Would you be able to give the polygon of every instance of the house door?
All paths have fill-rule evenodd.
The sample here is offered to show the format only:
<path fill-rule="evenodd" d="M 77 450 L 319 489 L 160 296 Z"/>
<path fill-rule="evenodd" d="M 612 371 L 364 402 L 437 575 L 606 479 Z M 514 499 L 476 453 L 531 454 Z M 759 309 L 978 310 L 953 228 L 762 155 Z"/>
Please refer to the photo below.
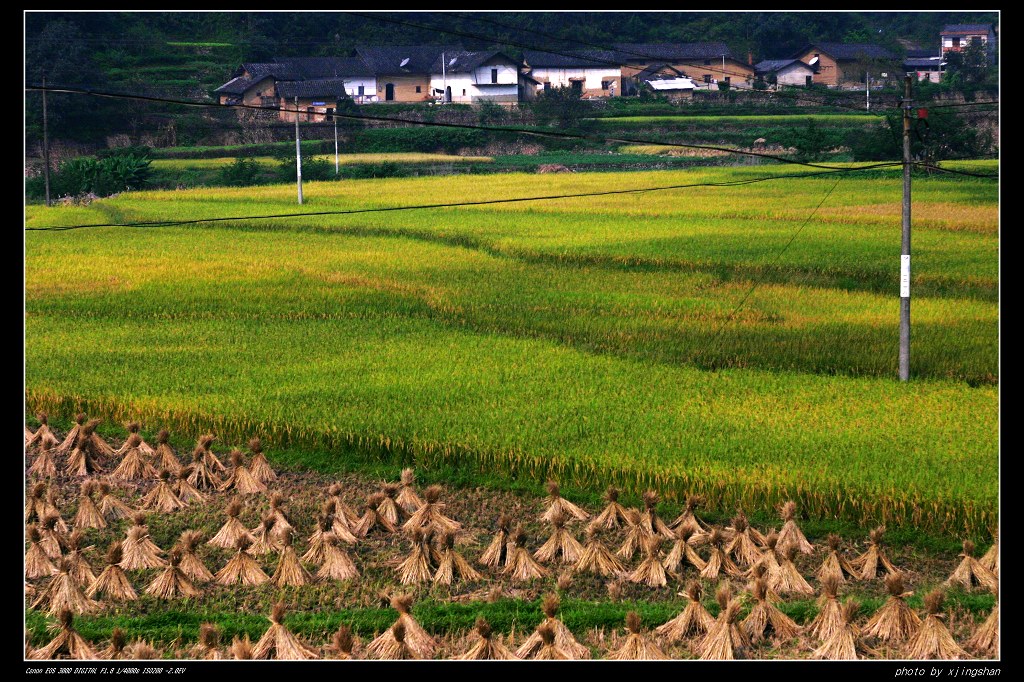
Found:
<path fill-rule="evenodd" d="M 395 99 L 394 84 L 388 83 L 385 87 L 385 101 L 392 101 Z"/>
<path fill-rule="evenodd" d="M 807 87 L 811 87 L 813 83 L 813 76 L 809 75 L 805 77 L 805 86 Z"/>
<path fill-rule="evenodd" d="M 447 86 L 445 90 L 445 102 L 446 102 L 450 103 L 452 101 L 452 97 L 451 86 Z"/>

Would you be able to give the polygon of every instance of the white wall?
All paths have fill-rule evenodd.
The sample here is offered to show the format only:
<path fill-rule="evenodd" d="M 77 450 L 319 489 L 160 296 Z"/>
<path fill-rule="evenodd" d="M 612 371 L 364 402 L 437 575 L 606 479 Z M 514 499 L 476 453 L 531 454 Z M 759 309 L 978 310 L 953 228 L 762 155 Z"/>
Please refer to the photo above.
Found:
<path fill-rule="evenodd" d="M 487 85 L 477 89 L 475 74 L 462 73 L 451 75 L 447 75 L 447 79 L 442 78 L 442 74 L 432 74 L 430 84 L 431 94 L 435 89 L 444 91 L 445 83 L 451 88 L 452 97 L 451 101 L 465 103 L 473 102 L 501 97 L 506 100 L 508 96 L 518 97 L 518 73 L 512 69 L 515 79 L 502 85 Z M 490 72 L 488 67 L 487 78 L 483 83 L 490 83 Z M 499 71 L 499 82 L 501 82 L 501 75 Z M 432 95 L 439 98 L 439 95 Z"/>
<path fill-rule="evenodd" d="M 785 85 L 804 86 L 806 83 L 806 76 L 810 75 L 813 76 L 813 71 L 800 68 L 795 68 L 791 66 L 783 69 L 776 74 L 778 84 Z"/>
<path fill-rule="evenodd" d="M 621 70 L 617 68 L 576 68 L 572 69 L 539 67 L 533 69 L 531 73 L 533 78 L 551 83 L 551 87 L 571 87 L 571 79 L 584 78 L 584 88 L 591 90 L 600 90 L 602 81 L 607 80 L 612 80 L 621 76 Z"/>
<path fill-rule="evenodd" d="M 377 85 L 375 76 L 347 79 L 345 79 L 345 86 L 347 94 L 358 101 L 359 86 L 363 86 L 364 90 L 364 97 L 369 98 L 377 95 Z"/>
<path fill-rule="evenodd" d="M 473 74 L 476 83 L 491 83 L 492 79 L 491 69 L 498 69 L 498 83 L 515 85 L 518 80 L 518 69 L 506 64 L 492 64 L 478 67 Z"/>

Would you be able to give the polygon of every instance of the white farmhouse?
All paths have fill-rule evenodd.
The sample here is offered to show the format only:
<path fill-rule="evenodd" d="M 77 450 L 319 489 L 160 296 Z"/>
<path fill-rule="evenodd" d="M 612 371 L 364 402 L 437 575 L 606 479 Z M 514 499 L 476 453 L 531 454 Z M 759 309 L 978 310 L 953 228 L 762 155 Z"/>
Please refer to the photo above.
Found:
<path fill-rule="evenodd" d="M 474 103 L 484 101 L 499 103 L 512 103 L 533 98 L 536 88 L 532 78 L 521 73 L 521 63 L 498 51 L 447 51 L 440 53 L 431 68 L 430 83 L 431 92 L 441 101 L 461 103 Z"/>
<path fill-rule="evenodd" d="M 524 50 L 524 60 L 531 70 L 530 74 L 538 83 L 537 87 L 546 90 L 553 88 L 570 87 L 577 90 L 582 98 L 611 97 L 622 95 L 622 78 L 618 55 L 612 51 L 598 50 L 587 50 L 559 53 Z"/>

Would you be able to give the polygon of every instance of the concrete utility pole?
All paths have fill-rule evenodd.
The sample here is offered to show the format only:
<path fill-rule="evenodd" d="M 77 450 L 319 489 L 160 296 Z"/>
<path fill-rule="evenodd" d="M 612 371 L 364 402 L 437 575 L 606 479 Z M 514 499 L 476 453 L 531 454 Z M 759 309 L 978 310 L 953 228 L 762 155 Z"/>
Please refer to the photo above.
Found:
<path fill-rule="evenodd" d="M 45 200 L 46 206 L 51 206 L 50 187 L 50 164 L 48 142 L 47 96 L 46 85 L 46 79 L 43 75 L 42 82 L 43 89 L 42 94 L 43 129 L 44 180 L 45 186 Z"/>
<path fill-rule="evenodd" d="M 335 114 L 332 118 L 334 119 L 334 139 L 335 153 L 336 177 L 339 173 L 339 152 L 338 145 L 337 122 L 337 115 L 335 110 Z"/>
<path fill-rule="evenodd" d="M 865 77 L 866 83 L 866 110 L 870 113 L 870 74 L 871 73 L 867 72 Z"/>
<path fill-rule="evenodd" d="M 299 116 L 298 97 L 294 97 L 295 107 L 295 125 L 296 147 L 297 186 L 298 202 L 299 206 L 303 204 L 302 178 L 301 159 L 300 137 L 299 128 Z"/>
<path fill-rule="evenodd" d="M 910 139 L 911 123 L 910 113 L 912 104 L 912 80 L 910 76 L 905 76 L 905 94 L 902 105 L 903 109 L 903 191 L 901 265 L 900 276 L 900 336 L 899 359 L 899 380 L 905 382 L 909 380 L 910 372 L 910 318 L 911 236 L 911 143 Z"/>

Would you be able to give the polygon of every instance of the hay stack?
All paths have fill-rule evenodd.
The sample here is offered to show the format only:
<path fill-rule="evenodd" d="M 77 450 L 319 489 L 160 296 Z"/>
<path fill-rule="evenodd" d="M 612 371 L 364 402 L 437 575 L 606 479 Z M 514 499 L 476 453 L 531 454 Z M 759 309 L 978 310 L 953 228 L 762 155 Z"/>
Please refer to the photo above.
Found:
<path fill-rule="evenodd" d="M 423 582 L 430 582 L 433 575 L 433 565 L 430 544 L 431 531 L 416 527 L 411 532 L 412 550 L 403 562 L 396 567 L 402 585 L 417 584 Z"/>
<path fill-rule="evenodd" d="M 31 465 L 27 471 L 29 477 L 50 479 L 57 475 L 57 470 L 54 455 L 55 448 L 52 447 L 48 448 L 40 448 Z"/>
<path fill-rule="evenodd" d="M 299 587 L 310 583 L 313 579 L 309 572 L 302 566 L 292 545 L 294 532 L 290 530 L 281 536 L 282 547 L 276 569 L 271 579 L 277 587 L 294 586 Z"/>
<path fill-rule="evenodd" d="M 424 504 L 423 500 L 418 496 L 413 488 L 415 477 L 413 468 L 406 468 L 402 470 L 400 477 L 400 488 L 396 497 L 396 502 L 411 515 L 417 510 Z"/>
<path fill-rule="evenodd" d="M 343 510 L 339 510 L 337 506 L 336 498 L 331 498 L 326 501 L 322 507 L 323 516 L 330 517 L 331 525 L 330 529 L 335 535 L 340 540 L 350 544 L 357 544 L 358 538 L 353 531 L 353 525 L 349 523 L 346 514 Z M 359 526 L 359 519 L 355 524 Z"/>
<path fill-rule="evenodd" d="M 48 557 L 52 559 L 59 559 L 63 554 L 67 547 L 67 540 L 57 527 L 59 516 L 48 512 L 43 518 L 42 522 L 38 527 L 40 535 L 39 544 Z"/>
<path fill-rule="evenodd" d="M 554 594 L 549 594 L 544 597 L 541 604 L 545 619 L 537 629 L 523 643 L 516 651 L 516 655 L 523 659 L 537 658 L 545 644 L 544 637 L 542 630 L 548 628 L 553 634 L 553 644 L 570 659 L 587 659 L 592 658 L 589 649 L 577 641 L 572 633 L 556 615 L 560 605 L 559 598 Z"/>
<path fill-rule="evenodd" d="M 435 531 L 456 533 L 461 529 L 462 524 L 442 514 L 446 504 L 439 502 L 443 489 L 438 485 L 431 485 L 424 492 L 424 504 L 414 512 L 402 527 L 407 531 L 417 528 L 426 528 L 432 526 Z"/>
<path fill-rule="evenodd" d="M 744 574 L 724 551 L 725 536 L 718 528 L 714 528 L 707 537 L 711 547 L 710 555 L 700 573 L 700 577 L 707 580 L 717 580 L 721 572 L 732 577 L 740 577 Z"/>
<path fill-rule="evenodd" d="M 301 660 L 318 659 L 319 655 L 317 651 L 302 642 L 284 626 L 283 619 L 285 612 L 284 603 L 278 602 L 274 606 L 269 618 L 271 625 L 268 629 L 252 648 L 252 658 L 259 660 L 273 659 L 278 660 Z"/>
<path fill-rule="evenodd" d="M 481 565 L 496 568 L 507 563 L 507 558 L 506 547 L 508 542 L 511 520 L 509 516 L 505 514 L 501 514 L 497 521 L 498 528 L 496 533 L 492 540 L 481 556 L 478 561 Z"/>
<path fill-rule="evenodd" d="M 107 564 L 101 573 L 88 589 L 86 593 L 86 597 L 108 599 L 116 601 L 135 601 L 138 597 L 136 593 L 120 564 L 123 559 L 123 553 L 120 543 L 113 542 L 108 549 L 106 560 Z"/>
<path fill-rule="evenodd" d="M 71 562 L 72 567 L 71 574 L 76 583 L 83 588 L 87 588 L 97 579 L 88 562 L 84 557 L 84 553 L 92 550 L 94 546 L 83 547 L 84 538 L 81 531 L 75 530 L 68 536 L 67 545 L 68 551 L 66 555 L 67 560 Z"/>
<path fill-rule="evenodd" d="M 984 622 L 966 644 L 967 648 L 983 656 L 999 658 L 999 604 L 997 600 L 991 612 Z"/>
<path fill-rule="evenodd" d="M 412 596 L 403 594 L 392 597 L 391 606 L 399 613 L 396 621 L 391 627 L 367 645 L 367 652 L 381 658 L 383 654 L 394 648 L 395 643 L 400 641 L 398 635 L 402 635 L 410 651 L 420 658 L 431 658 L 438 644 L 411 615 Z M 401 632 L 394 632 L 401 626 Z"/>
<path fill-rule="evenodd" d="M 701 603 L 702 586 L 700 582 L 692 579 L 685 588 L 685 595 L 689 601 L 683 611 L 674 618 L 655 629 L 656 633 L 664 637 L 670 643 L 680 641 L 688 637 L 705 634 L 716 621 Z"/>
<path fill-rule="evenodd" d="M 561 512 L 566 519 L 573 520 L 587 520 L 591 516 L 587 512 L 571 502 L 561 497 L 559 485 L 553 481 L 548 481 L 546 485 L 549 494 L 548 501 L 548 505 L 544 513 L 540 516 L 540 520 L 546 522 L 550 523 L 557 512 Z"/>
<path fill-rule="evenodd" d="M 603 510 L 589 523 L 589 528 L 609 530 L 614 530 L 627 523 L 626 508 L 621 505 L 618 501 L 619 491 L 615 486 L 609 486 L 606 491 L 605 498 L 607 504 Z"/>
<path fill-rule="evenodd" d="M 162 652 L 155 648 L 152 643 L 144 640 L 137 640 L 125 648 L 125 658 L 135 660 L 154 660 L 162 658 Z"/>
<path fill-rule="evenodd" d="M 159 473 L 159 480 L 152 490 L 143 498 L 141 508 L 145 510 L 169 513 L 185 508 L 187 504 L 176 495 L 170 482 L 171 472 L 167 469 L 162 469 Z"/>
<path fill-rule="evenodd" d="M 899 572 L 887 557 L 882 545 L 882 539 L 885 529 L 883 525 L 869 532 L 870 543 L 868 550 L 860 556 L 852 560 L 851 564 L 856 571 L 858 579 L 867 580 L 874 579 L 882 567 L 888 574 Z"/>
<path fill-rule="evenodd" d="M 357 523 L 351 525 L 351 533 L 358 538 L 366 537 L 372 531 L 376 529 L 389 534 L 397 532 L 397 527 L 378 510 L 386 498 L 384 494 L 378 492 L 370 495 L 364 507 L 364 512 Z M 413 528 L 427 529 L 432 527 L 429 522 L 423 526 L 406 524 L 403 528 L 410 532 Z M 426 505 L 421 509 L 425 509 L 430 505 Z"/>
<path fill-rule="evenodd" d="M 314 532 L 308 539 L 308 550 L 301 558 L 303 562 L 311 564 L 318 565 L 324 561 L 326 542 L 326 537 L 333 534 L 332 528 L 333 524 L 333 513 L 326 513 L 318 517 L 316 527 Z"/>
<path fill-rule="evenodd" d="M 206 543 L 217 547 L 226 548 L 234 548 L 239 537 L 246 537 L 251 545 L 256 539 L 241 522 L 238 517 L 242 510 L 242 503 L 237 499 L 233 499 L 228 505 L 226 511 L 228 518 L 226 522 L 212 538 Z"/>
<path fill-rule="evenodd" d="M 218 474 L 213 470 L 207 462 L 204 453 L 201 449 L 197 449 L 193 454 L 192 462 L 189 468 L 190 472 L 186 479 L 188 483 L 198 490 L 203 490 L 216 491 L 222 483 L 222 481 Z"/>
<path fill-rule="evenodd" d="M 402 507 L 397 504 L 396 499 L 400 486 L 394 483 L 385 483 L 381 491 L 383 499 L 377 509 L 378 513 L 389 522 L 392 526 L 396 526 L 408 515 Z"/>
<path fill-rule="evenodd" d="M 26 524 L 34 520 L 40 521 L 47 515 L 47 503 L 45 498 L 47 491 L 47 484 L 43 482 L 36 482 L 31 489 L 28 500 L 26 502 L 24 517 Z"/>
<path fill-rule="evenodd" d="M 138 435 L 138 443 L 135 445 L 145 457 L 152 457 L 157 453 L 149 444 L 145 442 L 140 433 L 140 426 L 138 422 L 132 421 L 125 425 L 128 432 L 128 437 L 121 447 L 114 451 L 114 456 L 125 456 L 133 445 L 128 445 L 132 435 Z"/>
<path fill-rule="evenodd" d="M 784 522 L 781 530 L 779 531 L 778 546 L 779 551 L 783 553 L 791 546 L 795 547 L 799 551 L 806 554 L 813 554 L 813 545 L 809 543 L 795 521 L 796 509 L 796 504 L 792 501 L 788 501 L 781 506 L 781 515 Z"/>
<path fill-rule="evenodd" d="M 637 552 L 642 551 L 646 540 L 650 537 L 650 533 L 646 529 L 641 519 L 641 512 L 635 509 L 626 509 L 626 525 L 627 529 L 625 541 L 616 552 L 617 556 L 627 560 L 631 559 Z"/>
<path fill-rule="evenodd" d="M 716 598 L 721 608 L 721 612 L 697 646 L 701 660 L 730 660 L 746 658 L 751 643 L 746 631 L 737 624 L 740 603 L 732 598 L 732 593 L 727 582 L 721 582 L 716 593 Z"/>
<path fill-rule="evenodd" d="M 876 611 L 863 628 L 863 636 L 868 637 L 874 637 L 889 643 L 902 642 L 919 629 L 921 621 L 915 612 L 906 604 L 905 599 L 914 593 L 906 590 L 902 573 L 894 573 L 886 576 L 885 585 L 890 595 L 884 605 Z"/>
<path fill-rule="evenodd" d="M 240 495 L 263 493 L 267 492 L 267 486 L 256 478 L 250 470 L 244 464 L 242 452 L 234 448 L 228 455 L 233 468 L 230 476 L 217 489 L 222 492 L 231 490 Z"/>
<path fill-rule="evenodd" d="M 177 495 L 184 503 L 189 504 L 195 503 L 201 505 L 206 504 L 207 500 L 206 495 L 193 485 L 190 481 L 195 471 L 194 467 L 191 466 L 179 467 L 177 475 L 176 487 L 175 491 Z"/>
<path fill-rule="evenodd" d="M 41 451 L 47 451 L 59 446 L 60 442 L 48 425 L 48 415 L 45 411 L 36 414 L 41 426 L 33 433 L 26 428 L 26 440 L 25 444 L 26 448 L 37 448 Z"/>
<path fill-rule="evenodd" d="M 572 569 L 574 573 L 587 572 L 605 577 L 618 576 L 625 573 L 625 568 L 622 563 L 601 540 L 601 527 L 592 526 L 587 530 L 587 539 L 579 558 Z"/>
<path fill-rule="evenodd" d="M 453 658 L 457 660 L 521 660 L 515 654 L 500 641 L 492 639 L 492 628 L 483 616 L 477 616 L 474 627 L 477 638 L 470 648 L 464 653 Z"/>
<path fill-rule="evenodd" d="M 535 561 L 525 546 L 527 536 L 519 525 L 510 535 L 507 547 L 507 562 L 502 571 L 503 575 L 509 576 L 515 581 L 526 581 L 547 575 L 547 570 Z"/>
<path fill-rule="evenodd" d="M 941 613 L 944 602 L 944 594 L 939 588 L 926 595 L 924 601 L 927 614 L 919 629 L 911 637 L 905 650 L 905 657 L 909 659 L 930 659 L 939 660 L 968 658 L 970 657 L 956 642 L 946 626 L 940 619 L 945 615 Z"/>
<path fill-rule="evenodd" d="M 658 494 L 652 490 L 648 490 L 643 494 L 644 510 L 641 514 L 640 522 L 644 529 L 648 535 L 658 535 L 667 540 L 675 540 L 675 534 L 669 527 L 657 514 L 656 509 L 659 499 Z"/>
<path fill-rule="evenodd" d="M 351 630 L 349 626 L 342 624 L 339 628 L 333 635 L 331 644 L 328 648 L 332 659 L 337 660 L 350 660 L 354 658 L 353 651 L 354 640 Z"/>
<path fill-rule="evenodd" d="M 29 541 L 29 548 L 27 551 L 25 559 L 25 576 L 29 579 L 34 579 L 53 575 L 57 573 L 57 569 L 51 561 L 45 550 L 40 546 L 41 535 L 38 527 L 30 527 L 28 531 Z"/>
<path fill-rule="evenodd" d="M 83 431 L 88 416 L 84 413 L 78 413 L 75 417 L 76 424 L 69 430 L 64 439 L 54 450 L 54 455 L 59 456 L 64 456 L 70 453 L 76 445 L 79 437 Z"/>
<path fill-rule="evenodd" d="M 220 649 L 220 641 L 221 633 L 219 628 L 215 625 L 211 623 L 202 623 L 199 632 L 199 639 L 197 644 L 193 649 L 191 653 L 192 657 L 199 660 L 224 660 L 224 656 Z"/>
<path fill-rule="evenodd" d="M 248 551 L 249 554 L 255 556 L 271 554 L 282 551 L 283 545 L 281 538 L 275 531 L 278 519 L 274 516 L 269 514 L 262 519 L 260 525 L 255 528 L 252 533 L 254 540 Z"/>
<path fill-rule="evenodd" d="M 251 555 L 246 552 L 252 542 L 247 536 L 239 536 L 236 541 L 235 545 L 237 552 L 215 576 L 216 582 L 223 585 L 246 585 L 255 586 L 264 584 L 270 580 L 257 561 Z"/>
<path fill-rule="evenodd" d="M 665 660 L 669 659 L 655 643 L 650 641 L 641 634 L 641 624 L 639 615 L 634 611 L 629 611 L 626 616 L 626 628 L 629 633 L 623 645 L 618 649 L 612 652 L 607 656 L 607 660 Z"/>
<path fill-rule="evenodd" d="M 265 484 L 275 482 L 279 478 L 270 465 L 263 451 L 261 441 L 257 436 L 249 440 L 249 447 L 252 457 L 251 456 L 250 470 L 254 478 L 261 483 Z"/>
<path fill-rule="evenodd" d="M 347 529 L 357 524 L 361 519 L 361 515 L 357 514 L 342 498 L 343 486 L 338 483 L 333 483 L 328 490 L 328 502 L 333 502 L 335 506 L 336 523 L 343 523 Z"/>
<path fill-rule="evenodd" d="M 749 567 L 760 558 L 761 551 L 758 547 L 764 545 L 765 537 L 750 527 L 748 520 L 741 509 L 732 520 L 732 528 L 726 530 L 731 532 L 731 539 L 725 549 L 726 553 L 733 556 L 738 566 Z"/>
<path fill-rule="evenodd" d="M 102 469 L 97 463 L 92 454 L 91 449 L 89 434 L 83 432 L 79 436 L 74 448 L 70 453 L 65 470 L 66 475 L 71 476 L 87 476 L 102 471 Z"/>
<path fill-rule="evenodd" d="M 162 429 L 158 434 L 157 441 L 157 447 L 155 451 L 156 466 L 160 468 L 169 470 L 176 478 L 182 467 L 173 449 L 169 443 L 169 433 L 166 429 Z"/>
<path fill-rule="evenodd" d="M 826 577 L 833 576 L 841 583 L 846 582 L 846 576 L 852 578 L 856 578 L 856 570 L 850 562 L 843 556 L 839 552 L 841 541 L 840 536 L 833 534 L 829 534 L 827 538 L 829 549 L 828 555 L 816 573 L 819 580 L 824 580 Z"/>
<path fill-rule="evenodd" d="M 711 527 L 696 517 L 695 511 L 705 503 L 705 498 L 701 495 L 691 495 L 687 497 L 684 509 L 680 515 L 670 524 L 670 528 L 678 532 L 688 532 L 692 546 L 698 546 L 707 541 Z"/>
<path fill-rule="evenodd" d="M 993 543 L 986 552 L 979 560 L 982 566 L 991 571 L 994 575 L 998 576 L 999 562 L 999 547 L 998 528 L 993 534 Z"/>
<path fill-rule="evenodd" d="M 683 569 L 685 562 L 693 566 L 699 571 L 705 569 L 706 563 L 699 555 L 690 543 L 690 531 L 688 527 L 680 527 L 674 531 L 676 538 L 671 550 L 664 560 L 665 569 L 674 573 L 680 573 Z"/>
<path fill-rule="evenodd" d="M 222 463 L 211 450 L 212 443 L 216 439 L 214 435 L 210 434 L 204 434 L 197 439 L 197 444 L 193 452 L 193 460 L 195 461 L 196 456 L 199 456 L 209 471 L 215 474 L 226 471 L 226 467 Z"/>
<path fill-rule="evenodd" d="M 63 610 L 68 610 L 76 614 L 97 612 L 101 605 L 84 595 L 72 574 L 74 566 L 70 559 L 64 557 L 58 564 L 58 573 L 50 579 L 45 588 L 41 590 L 30 606 L 35 609 L 43 609 L 51 615 L 57 615 Z"/>
<path fill-rule="evenodd" d="M 145 514 L 137 513 L 133 518 L 134 525 L 129 529 L 126 539 L 122 543 L 122 549 L 124 557 L 120 566 L 126 570 L 134 570 L 167 566 L 167 562 L 159 556 L 164 553 L 150 538 L 145 521 Z"/>
<path fill-rule="evenodd" d="M 822 594 L 817 601 L 818 613 L 808 626 L 807 630 L 808 634 L 820 640 L 828 640 L 834 632 L 842 628 L 844 623 L 841 606 L 838 599 L 839 582 L 833 575 L 821 581 Z"/>
<path fill-rule="evenodd" d="M 840 660 L 857 660 L 856 638 L 860 631 L 853 622 L 861 604 L 854 599 L 850 599 L 843 606 L 841 612 L 841 624 L 824 641 L 821 646 L 813 651 L 811 657 L 815 659 Z"/>
<path fill-rule="evenodd" d="M 346 580 L 358 577 L 359 572 L 353 560 L 342 547 L 341 542 L 333 533 L 328 533 L 324 536 L 323 547 L 323 559 L 320 567 L 316 575 L 317 579 L 324 580 Z"/>
<path fill-rule="evenodd" d="M 400 623 L 396 623 L 388 632 L 390 636 L 379 648 L 377 652 L 377 657 L 382 660 L 415 660 L 421 658 L 406 642 L 406 628 L 404 624 Z"/>
<path fill-rule="evenodd" d="M 168 567 L 146 588 L 146 593 L 160 599 L 171 599 L 179 596 L 188 597 L 198 597 L 203 592 L 195 586 L 182 570 L 180 564 L 183 556 L 179 549 L 175 548 L 170 551 Z"/>
<path fill-rule="evenodd" d="M 182 533 L 176 546 L 181 554 L 181 569 L 193 582 L 204 583 L 213 580 L 213 576 L 197 553 L 198 548 L 202 540 L 201 532 L 194 530 L 187 530 Z"/>
<path fill-rule="evenodd" d="M 73 616 L 71 610 L 62 610 L 58 615 L 57 635 L 45 646 L 32 652 L 31 659 L 36 660 L 51 660 L 60 659 L 89 660 L 99 658 L 98 654 L 88 644 L 73 628 Z"/>
<path fill-rule="evenodd" d="M 540 641 L 539 649 L 532 656 L 533 660 L 572 660 L 571 656 L 557 645 L 555 633 L 550 626 L 543 624 L 536 630 Z"/>
<path fill-rule="evenodd" d="M 99 653 L 99 658 L 106 660 L 124 660 L 129 657 L 126 651 L 127 639 L 127 634 L 119 627 L 115 627 L 112 631 L 109 645 Z"/>
<path fill-rule="evenodd" d="M 766 600 L 774 604 L 781 603 L 783 599 L 771 586 L 771 573 L 766 563 L 760 562 L 751 567 L 748 573 L 750 579 L 746 587 L 748 591 L 754 592 L 756 581 L 763 579 L 766 584 L 766 592 L 765 596 Z"/>
<path fill-rule="evenodd" d="M 83 530 L 86 529 L 103 529 L 107 525 L 100 510 L 96 505 L 92 498 L 96 488 L 96 483 L 92 480 L 86 480 L 82 485 L 79 498 L 78 507 L 73 523 L 74 528 Z"/>
<path fill-rule="evenodd" d="M 650 587 L 664 587 L 667 583 L 667 577 L 663 561 L 663 555 L 659 548 L 663 538 L 659 535 L 653 535 L 646 539 L 644 549 L 644 558 L 639 565 L 628 577 L 631 582 L 646 584 Z"/>
<path fill-rule="evenodd" d="M 484 576 L 480 572 L 473 568 L 469 562 L 454 549 L 455 537 L 453 533 L 444 533 L 440 539 L 438 566 L 432 581 L 439 584 L 451 585 L 456 575 L 463 583 L 481 581 Z"/>
<path fill-rule="evenodd" d="M 98 505 L 101 512 L 106 520 L 113 521 L 131 517 L 135 514 L 135 510 L 117 498 L 113 493 L 111 485 L 105 481 L 101 481 L 99 485 L 100 497 Z"/>
<path fill-rule="evenodd" d="M 944 584 L 948 586 L 958 585 L 969 591 L 977 585 L 991 591 L 995 591 L 998 586 L 998 580 L 992 571 L 982 565 L 980 561 L 973 556 L 975 548 L 974 542 L 968 540 L 963 540 L 963 551 L 960 555 L 963 559 Z"/>
<path fill-rule="evenodd" d="M 779 564 L 779 568 L 769 575 L 769 584 L 774 591 L 781 595 L 795 594 L 813 596 L 814 590 L 801 574 L 794 563 L 794 557 L 798 550 L 796 544 L 789 544 L 786 548 Z"/>
<path fill-rule="evenodd" d="M 564 513 L 559 510 L 550 515 L 550 522 L 553 527 L 552 536 L 534 553 L 534 557 L 541 563 L 546 563 L 557 560 L 565 564 L 574 564 L 579 560 L 584 547 L 566 530 L 565 525 L 568 520 Z"/>
<path fill-rule="evenodd" d="M 233 660 L 249 660 L 253 659 L 253 645 L 247 633 L 244 637 L 240 638 L 237 636 L 233 639 L 230 650 Z"/>
<path fill-rule="evenodd" d="M 128 448 L 122 460 L 109 476 L 114 479 L 126 480 L 149 479 L 157 477 L 156 469 L 144 459 L 140 449 L 141 437 L 137 434 L 131 434 L 125 444 Z"/>
<path fill-rule="evenodd" d="M 295 531 L 284 509 L 287 499 L 280 491 L 276 491 L 270 495 L 270 509 L 269 514 L 275 518 L 274 531 L 276 535 L 280 536 L 289 531 Z"/>
<path fill-rule="evenodd" d="M 778 641 L 787 641 L 797 636 L 802 630 L 799 625 L 775 606 L 773 602 L 768 599 L 768 582 L 764 577 L 755 579 L 752 592 L 755 603 L 747 617 L 741 622 L 741 626 L 754 643 L 764 640 L 766 632 L 770 629 L 774 639 Z"/>

